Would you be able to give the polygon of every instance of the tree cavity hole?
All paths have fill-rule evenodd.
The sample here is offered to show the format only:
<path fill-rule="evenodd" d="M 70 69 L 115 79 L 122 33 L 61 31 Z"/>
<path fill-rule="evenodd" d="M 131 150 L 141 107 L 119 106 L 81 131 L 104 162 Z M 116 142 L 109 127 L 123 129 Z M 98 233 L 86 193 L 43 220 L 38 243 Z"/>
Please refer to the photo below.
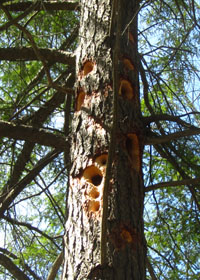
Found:
<path fill-rule="evenodd" d="M 89 74 L 91 71 L 92 73 L 92 71 L 94 68 L 94 63 L 92 61 L 89 61 L 85 62 L 85 63 L 83 67 L 83 76 L 85 76 Z"/>
<path fill-rule="evenodd" d="M 134 95 L 133 90 L 133 88 L 131 84 L 128 80 L 122 80 L 120 84 L 119 93 L 122 97 L 124 97 L 128 99 L 132 99 Z"/>
<path fill-rule="evenodd" d="M 84 91 L 80 91 L 78 94 L 77 100 L 76 109 L 78 112 L 80 110 L 84 102 L 85 96 L 85 92 Z"/>
<path fill-rule="evenodd" d="M 132 140 L 128 137 L 127 136 L 126 143 L 126 148 L 128 153 L 132 158 L 132 148 L 133 150 L 132 144 Z"/>
<path fill-rule="evenodd" d="M 84 172 L 83 175 L 86 180 L 96 186 L 99 186 L 101 184 L 103 176 L 101 172 L 96 166 L 92 165 L 92 166 L 87 167 Z"/>
<path fill-rule="evenodd" d="M 137 134 L 133 133 L 134 134 L 128 134 L 125 142 L 125 146 L 128 153 L 132 162 L 134 168 L 138 171 L 140 170 L 141 161 L 140 156 L 140 149 L 139 142 Z"/>
<path fill-rule="evenodd" d="M 94 175 L 96 176 L 92 176 L 91 180 L 93 185 L 97 186 L 101 184 L 102 178 L 102 176 L 98 175 Z"/>
<path fill-rule="evenodd" d="M 120 232 L 122 233 L 120 234 L 122 239 L 129 243 L 130 243 L 134 240 L 133 239 L 131 234 L 128 230 L 124 229 Z"/>
<path fill-rule="evenodd" d="M 133 45 L 135 41 L 132 33 L 130 32 L 128 34 L 129 40 Z"/>
<path fill-rule="evenodd" d="M 89 202 L 89 204 L 88 211 L 91 212 L 97 212 L 99 210 L 100 206 L 100 202 L 98 201 L 93 201 L 93 200 Z"/>
<path fill-rule="evenodd" d="M 98 156 L 95 161 L 100 167 L 105 166 L 106 166 L 107 162 L 108 155 L 107 154 L 103 154 L 99 156 Z"/>
<path fill-rule="evenodd" d="M 100 194 L 97 188 L 95 187 L 94 187 L 90 190 L 89 195 L 90 197 L 94 199 L 98 198 Z"/>
<path fill-rule="evenodd" d="M 134 68 L 133 64 L 131 60 L 127 58 L 123 58 L 123 63 L 126 69 L 129 70 L 134 70 Z"/>

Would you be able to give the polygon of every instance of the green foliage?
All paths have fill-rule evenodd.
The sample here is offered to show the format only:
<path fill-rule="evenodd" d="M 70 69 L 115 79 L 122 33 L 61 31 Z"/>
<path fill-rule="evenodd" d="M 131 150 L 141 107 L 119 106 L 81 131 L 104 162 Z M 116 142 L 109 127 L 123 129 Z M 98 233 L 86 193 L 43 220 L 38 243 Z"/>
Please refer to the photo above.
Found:
<path fill-rule="evenodd" d="M 46 279 L 53 263 L 62 250 L 62 239 L 64 231 L 65 211 L 65 195 L 67 187 L 67 173 L 63 160 L 63 154 L 61 154 L 37 174 L 24 188 L 9 207 L 0 223 L 0 254 L 6 248 L 7 254 L 19 269 L 25 272 L 30 279 L 35 279 L 36 275 L 42 279 Z M 32 125 L 42 128 L 47 128 L 51 133 L 63 135 L 63 110 L 64 98 L 59 97 L 61 101 L 56 105 L 48 103 L 55 96 L 56 90 L 50 87 L 41 61 L 2 61 L 0 63 L 0 108 L 1 120 L 14 122 L 19 124 Z M 17 23 L 28 31 L 38 48 L 61 49 L 73 52 L 77 44 L 76 37 L 69 43 L 68 42 L 78 24 L 78 13 L 67 11 L 32 11 Z M 0 142 L 0 153 L 1 157 L 0 164 L 0 192 L 5 194 L 6 190 L 11 190 L 22 180 L 28 176 L 34 168 L 52 149 L 39 145 L 34 145 L 31 149 L 31 142 L 25 149 L 25 142 L 21 141 L 3 138 Z M 32 44 L 24 31 L 13 24 L 1 31 L 0 42 L 0 48 L 23 47 L 32 47 Z M 56 80 L 62 73 L 63 77 L 58 81 L 61 86 L 71 71 L 66 72 L 67 66 L 60 63 L 47 64 L 52 80 Z M 0 268 L 0 279 L 14 279 L 8 270 Z M 0 9 L 0 28 L 9 21 L 4 11 Z M 24 12 L 9 12 L 14 19 Z M 12 3 L 10 1 L 4 4 Z"/>
<path fill-rule="evenodd" d="M 147 116 L 153 114 L 167 114 L 171 116 L 178 116 L 188 124 L 187 126 L 176 122 L 167 121 L 151 122 L 150 129 L 158 135 L 168 134 L 187 129 L 193 126 L 199 127 L 199 53 L 198 49 L 199 43 L 199 27 L 195 18 L 199 12 L 199 4 L 193 1 L 168 1 L 154 1 L 149 3 L 146 8 L 141 11 L 140 17 L 139 50 L 143 58 L 143 65 L 146 71 L 146 77 L 149 86 L 148 97 L 150 106 L 142 99 L 142 113 Z M 145 225 L 148 250 L 148 256 L 154 270 L 157 279 L 199 279 L 200 271 L 199 256 L 200 252 L 199 241 L 199 210 L 196 203 L 200 201 L 199 185 L 181 186 L 167 187 L 146 193 L 145 216 Z M 181 180 L 187 178 L 199 178 L 199 157 L 200 153 L 199 146 L 199 136 L 182 138 L 163 145 L 155 145 L 152 149 L 146 148 L 144 155 L 144 177 L 146 186 L 164 182 Z M 192 5 L 194 5 L 195 15 Z"/>

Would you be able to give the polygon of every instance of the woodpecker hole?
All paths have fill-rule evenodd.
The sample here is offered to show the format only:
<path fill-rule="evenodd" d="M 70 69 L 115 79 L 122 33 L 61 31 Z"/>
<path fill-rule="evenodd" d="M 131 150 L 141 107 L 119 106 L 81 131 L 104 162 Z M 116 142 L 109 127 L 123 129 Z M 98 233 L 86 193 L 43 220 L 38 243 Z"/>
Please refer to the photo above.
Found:
<path fill-rule="evenodd" d="M 92 166 L 87 167 L 84 172 L 83 175 L 86 180 L 96 186 L 99 186 L 101 184 L 103 176 L 101 172 L 96 166 L 92 165 Z"/>
<path fill-rule="evenodd" d="M 128 230 L 124 229 L 122 230 L 120 235 L 122 239 L 126 241 L 128 243 L 134 242 L 133 241 L 133 239 L 131 234 Z"/>
<path fill-rule="evenodd" d="M 134 44 L 135 41 L 133 36 L 131 32 L 128 33 L 129 41 Z"/>
<path fill-rule="evenodd" d="M 98 156 L 95 161 L 99 166 L 106 166 L 107 160 L 108 155 L 107 154 L 103 154 L 99 156 Z"/>
<path fill-rule="evenodd" d="M 127 151 L 129 155 L 134 169 L 139 172 L 140 168 L 140 150 L 138 138 L 139 137 L 135 134 L 128 134 L 125 144 Z"/>
<path fill-rule="evenodd" d="M 126 69 L 129 70 L 134 70 L 134 67 L 130 59 L 126 58 L 123 58 L 123 63 Z"/>
<path fill-rule="evenodd" d="M 91 180 L 92 184 L 96 186 L 100 185 L 102 180 L 102 176 L 98 175 L 94 175 L 96 176 L 92 176 Z"/>
<path fill-rule="evenodd" d="M 132 151 L 132 140 L 128 137 L 126 140 L 126 148 L 129 154 L 130 155 Z"/>
<path fill-rule="evenodd" d="M 100 206 L 100 202 L 99 201 L 95 201 L 91 200 L 93 201 L 89 201 L 88 210 L 90 212 L 97 212 L 99 210 Z"/>
<path fill-rule="evenodd" d="M 77 102 L 76 106 L 76 110 L 79 111 L 80 110 L 82 105 L 83 105 L 85 97 L 85 92 L 82 91 L 78 93 Z"/>
<path fill-rule="evenodd" d="M 89 61 L 85 62 L 85 63 L 83 67 L 83 76 L 85 76 L 89 74 L 94 68 L 94 63 L 90 61 Z"/>
<path fill-rule="evenodd" d="M 133 88 L 130 82 L 126 80 L 121 80 L 119 91 L 119 95 L 121 95 L 121 96 L 126 98 L 130 100 L 131 99 L 132 99 L 134 95 L 133 90 Z"/>
<path fill-rule="evenodd" d="M 89 195 L 90 197 L 94 199 L 98 198 L 100 194 L 98 190 L 96 190 L 98 189 L 94 187 L 90 190 Z"/>

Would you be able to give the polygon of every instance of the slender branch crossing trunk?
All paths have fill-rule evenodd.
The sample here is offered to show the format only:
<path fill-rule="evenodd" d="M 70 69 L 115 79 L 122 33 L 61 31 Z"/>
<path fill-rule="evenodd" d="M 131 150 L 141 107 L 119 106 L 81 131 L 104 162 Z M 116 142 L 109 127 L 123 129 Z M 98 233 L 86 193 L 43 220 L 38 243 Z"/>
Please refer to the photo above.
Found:
<path fill-rule="evenodd" d="M 68 216 L 66 224 L 65 245 L 65 254 L 63 274 L 63 279 L 106 279 L 121 280 L 125 279 L 140 280 L 145 279 L 145 268 L 146 250 L 143 225 L 143 208 L 144 192 L 141 166 L 143 147 L 143 129 L 140 110 L 137 55 L 137 22 L 138 0 L 81 0 L 81 14 L 79 38 L 80 42 L 77 52 L 77 72 L 75 113 L 72 121 L 71 160 L 72 164 L 68 200 Z M 101 264 L 101 229 L 103 202 L 103 194 L 109 147 L 113 125 L 113 94 L 117 94 L 117 118 L 115 122 L 114 140 L 115 146 L 108 190 L 108 200 L 106 258 L 106 263 Z M 115 60 L 116 50 L 117 48 L 117 65 Z"/>

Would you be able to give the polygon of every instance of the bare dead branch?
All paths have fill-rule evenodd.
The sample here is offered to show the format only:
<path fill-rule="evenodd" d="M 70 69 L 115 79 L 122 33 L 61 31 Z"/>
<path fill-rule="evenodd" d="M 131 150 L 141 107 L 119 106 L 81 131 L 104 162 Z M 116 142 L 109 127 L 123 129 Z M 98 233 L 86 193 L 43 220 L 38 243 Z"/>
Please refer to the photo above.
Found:
<path fill-rule="evenodd" d="M 1 121 L 0 122 L 0 137 L 5 137 L 12 138 L 18 140 L 23 140 L 35 143 L 56 148 L 61 149 L 61 150 L 68 146 L 68 142 L 66 141 L 66 137 L 64 137 L 60 135 L 56 135 L 47 131 L 47 130 L 31 126 L 14 124 L 9 122 Z"/>
<path fill-rule="evenodd" d="M 34 51 L 33 48 L 27 47 L 17 48 L 13 47 L 15 48 L 0 48 L 0 60 L 13 61 L 26 61 L 39 60 Z M 60 50 L 51 49 L 39 48 L 40 54 L 44 57 L 47 62 L 54 63 L 58 62 L 63 64 L 67 64 L 71 66 L 75 67 L 75 57 L 72 53 Z"/>
<path fill-rule="evenodd" d="M 150 137 L 147 137 L 145 141 L 145 145 L 151 145 L 164 143 L 169 142 L 173 140 L 178 139 L 184 137 L 192 136 L 200 134 L 200 128 L 192 128 L 187 130 L 186 130 L 169 134 L 164 136 Z M 153 135 L 153 133 L 151 133 L 152 135 Z M 154 134 L 154 135 L 156 136 L 156 134 Z"/>
<path fill-rule="evenodd" d="M 22 280 L 30 280 L 30 278 L 21 270 L 17 267 L 11 259 L 6 256 L 2 254 L 0 254 L 0 264 L 8 270 L 15 278 L 15 279 Z"/>
<path fill-rule="evenodd" d="M 13 254 L 13 253 L 8 250 L 4 248 L 0 247 L 0 252 L 4 253 L 3 254 L 8 256 L 12 258 L 13 259 L 17 259 L 17 256 Z"/>
<path fill-rule="evenodd" d="M 24 10 L 26 11 L 15 18 L 10 18 L 8 22 L 1 26 L 0 27 L 0 31 L 2 31 L 8 29 L 10 26 L 15 24 L 21 20 L 25 17 L 32 11 L 34 10 L 34 8 L 38 6 L 38 2 L 34 2 L 36 3 L 31 3 L 31 4 L 27 10 Z M 2 0 L 0 4 L 0 5 L 3 11 L 4 9 L 4 7 L 7 11 L 6 6 L 2 5 Z"/>
<path fill-rule="evenodd" d="M 43 10 L 48 11 L 67 10 L 70 11 L 79 10 L 79 4 L 78 2 L 70 1 L 64 1 L 60 2 L 56 1 L 37 1 L 38 5 L 34 7 L 34 11 L 39 11 Z M 29 2 L 22 2 L 10 4 L 5 4 L 4 6 L 10 11 L 24 11 L 29 8 L 32 4 L 34 2 L 30 1 L 27 1 Z"/>
<path fill-rule="evenodd" d="M 191 127 L 191 124 L 186 122 L 182 120 L 181 121 L 181 117 L 184 117 L 193 114 L 200 114 L 200 112 L 190 112 L 190 113 L 178 116 L 175 116 L 167 114 L 158 114 L 146 117 L 143 117 L 143 121 L 144 125 L 147 125 L 153 122 L 162 121 L 169 121 L 176 122 L 186 127 Z"/>
<path fill-rule="evenodd" d="M 55 213 L 59 219 L 61 224 L 62 224 L 64 229 L 65 225 L 64 223 L 65 219 L 65 216 L 59 204 L 53 196 L 49 190 L 49 185 L 48 187 L 45 183 L 45 181 L 40 174 L 38 176 L 41 181 L 42 179 L 42 181 L 45 186 L 45 188 L 43 188 L 39 182 L 37 181 L 39 180 L 34 179 L 34 181 L 43 191 L 44 189 L 45 194 L 49 200 L 55 212 Z"/>
<path fill-rule="evenodd" d="M 146 259 L 147 270 L 148 269 L 150 275 L 152 280 L 158 280 L 155 274 L 152 266 L 150 262 L 148 256 Z"/>
<path fill-rule="evenodd" d="M 145 59 L 141 56 L 140 55 L 138 60 L 139 62 L 139 69 L 143 85 L 143 92 L 145 104 L 152 116 L 153 114 L 154 116 L 154 111 L 149 101 L 148 90 L 149 92 L 149 86 L 146 75 L 145 70 L 142 64 L 142 61 Z"/>
<path fill-rule="evenodd" d="M 52 266 L 48 275 L 47 280 L 54 280 L 61 265 L 62 264 L 64 255 L 62 251 L 57 257 Z"/>
<path fill-rule="evenodd" d="M 192 179 L 186 179 L 175 181 L 164 182 L 152 185 L 149 186 L 145 188 L 145 192 L 148 192 L 154 190 L 168 187 L 172 187 L 192 185 L 196 185 L 200 183 L 200 178 L 196 178 Z"/>
<path fill-rule="evenodd" d="M 163 255 L 165 254 L 161 254 L 158 250 L 154 248 L 149 245 L 146 246 L 149 248 L 157 254 L 166 261 L 171 269 L 174 270 L 174 268 L 170 262 L 170 260 Z"/>
<path fill-rule="evenodd" d="M 36 274 L 26 263 L 22 263 L 22 265 L 26 270 L 27 271 L 33 276 L 34 280 L 41 280 L 41 278 L 36 275 Z M 16 260 L 19 259 L 18 257 L 11 252 L 4 248 L 1 248 L 0 246 L 0 250 L 3 254 L 9 256 L 7 257 L 11 257 L 11 258 Z"/>
<path fill-rule="evenodd" d="M 9 180 L 8 181 L 5 185 L 2 191 L 3 194 L 4 192 L 12 187 L 12 185 L 16 184 L 19 179 L 21 176 L 26 164 L 29 160 L 33 149 L 35 144 L 34 143 L 26 142 L 25 142 L 23 146 L 22 150 L 16 161 L 11 175 Z"/>

